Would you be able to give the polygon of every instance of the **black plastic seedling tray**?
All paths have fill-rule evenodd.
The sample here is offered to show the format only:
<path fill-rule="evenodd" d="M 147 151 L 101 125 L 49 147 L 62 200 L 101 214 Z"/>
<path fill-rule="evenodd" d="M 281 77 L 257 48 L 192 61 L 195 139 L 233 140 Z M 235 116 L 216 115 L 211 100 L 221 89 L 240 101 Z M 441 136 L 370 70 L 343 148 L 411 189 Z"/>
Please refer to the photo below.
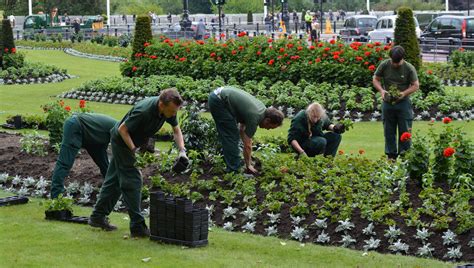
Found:
<path fill-rule="evenodd" d="M 13 205 L 24 204 L 28 203 L 29 199 L 27 197 L 21 196 L 11 196 L 13 197 L 0 198 L 0 207 L 2 206 Z"/>

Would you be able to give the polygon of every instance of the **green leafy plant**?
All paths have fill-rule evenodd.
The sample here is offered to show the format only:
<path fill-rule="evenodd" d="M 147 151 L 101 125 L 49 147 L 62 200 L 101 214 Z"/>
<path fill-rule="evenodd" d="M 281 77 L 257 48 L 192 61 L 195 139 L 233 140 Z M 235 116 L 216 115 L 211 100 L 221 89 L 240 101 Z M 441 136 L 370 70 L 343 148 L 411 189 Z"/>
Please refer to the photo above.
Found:
<path fill-rule="evenodd" d="M 45 207 L 46 211 L 61 211 L 65 210 L 68 211 L 73 212 L 73 208 L 72 207 L 74 200 L 71 198 L 65 197 L 61 194 L 56 198 L 45 201 Z"/>

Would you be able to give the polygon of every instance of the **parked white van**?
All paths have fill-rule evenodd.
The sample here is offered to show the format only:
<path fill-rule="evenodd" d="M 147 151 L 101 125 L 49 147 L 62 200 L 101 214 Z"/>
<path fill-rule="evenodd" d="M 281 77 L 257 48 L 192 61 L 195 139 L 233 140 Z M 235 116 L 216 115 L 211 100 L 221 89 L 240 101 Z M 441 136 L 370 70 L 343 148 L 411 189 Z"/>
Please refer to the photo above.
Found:
<path fill-rule="evenodd" d="M 370 41 L 373 42 L 380 41 L 378 42 L 383 42 L 387 41 L 387 37 L 388 38 L 393 41 L 394 37 L 395 23 L 398 16 L 396 15 L 392 15 L 390 16 L 384 16 L 379 18 L 377 22 L 376 26 L 374 30 L 369 32 L 368 35 Z M 420 38 L 421 32 L 417 19 L 414 17 L 416 28 L 416 34 L 418 39 Z"/>

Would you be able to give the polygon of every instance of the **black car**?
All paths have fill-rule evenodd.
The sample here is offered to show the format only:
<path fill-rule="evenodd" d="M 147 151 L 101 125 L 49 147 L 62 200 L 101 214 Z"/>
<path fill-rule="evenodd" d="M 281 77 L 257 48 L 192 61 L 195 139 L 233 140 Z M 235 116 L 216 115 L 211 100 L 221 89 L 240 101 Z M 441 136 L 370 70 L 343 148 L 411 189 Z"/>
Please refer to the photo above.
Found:
<path fill-rule="evenodd" d="M 374 29 L 377 22 L 377 17 L 368 15 L 355 15 L 347 18 L 344 24 L 344 28 L 340 30 L 340 34 L 341 38 L 346 39 L 352 39 L 355 41 L 365 41 L 369 38 L 367 36 L 369 31 L 371 31 Z"/>
<path fill-rule="evenodd" d="M 420 40 L 421 47 L 424 52 L 434 49 L 439 50 L 452 51 L 460 47 L 473 50 L 474 48 L 474 16 L 460 16 L 444 15 L 436 18 L 430 23 L 422 34 Z"/>

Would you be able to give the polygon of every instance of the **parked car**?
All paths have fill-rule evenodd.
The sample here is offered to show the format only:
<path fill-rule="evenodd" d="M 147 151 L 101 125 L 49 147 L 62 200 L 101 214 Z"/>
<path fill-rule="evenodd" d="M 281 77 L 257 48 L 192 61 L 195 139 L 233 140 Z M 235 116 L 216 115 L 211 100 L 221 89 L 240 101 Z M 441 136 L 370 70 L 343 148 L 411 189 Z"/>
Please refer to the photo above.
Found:
<path fill-rule="evenodd" d="M 415 16 L 417 19 L 421 30 L 424 31 L 429 24 L 436 18 L 445 15 L 449 15 L 462 16 L 465 14 L 461 11 L 444 11 L 440 12 L 426 12 L 416 13 Z"/>
<path fill-rule="evenodd" d="M 423 51 L 429 51 L 433 49 L 451 51 L 459 47 L 463 47 L 466 49 L 474 49 L 474 16 L 462 16 L 444 15 L 433 20 L 422 34 L 420 39 L 420 43 Z"/>
<path fill-rule="evenodd" d="M 340 36 L 343 38 L 350 38 L 355 40 L 353 41 L 361 41 L 363 42 L 368 40 L 368 32 L 374 30 L 378 19 L 374 16 L 366 15 L 355 15 L 347 18 L 344 24 L 344 28 L 340 30 Z"/>
<path fill-rule="evenodd" d="M 394 38 L 394 34 L 396 23 L 397 15 L 392 15 L 390 16 L 384 16 L 378 19 L 376 26 L 374 30 L 368 33 L 369 39 L 372 42 L 378 41 L 380 42 L 384 42 L 388 40 L 393 40 Z M 421 32 L 417 19 L 414 17 L 416 29 L 415 27 L 417 39 L 418 38 L 420 38 Z"/>

